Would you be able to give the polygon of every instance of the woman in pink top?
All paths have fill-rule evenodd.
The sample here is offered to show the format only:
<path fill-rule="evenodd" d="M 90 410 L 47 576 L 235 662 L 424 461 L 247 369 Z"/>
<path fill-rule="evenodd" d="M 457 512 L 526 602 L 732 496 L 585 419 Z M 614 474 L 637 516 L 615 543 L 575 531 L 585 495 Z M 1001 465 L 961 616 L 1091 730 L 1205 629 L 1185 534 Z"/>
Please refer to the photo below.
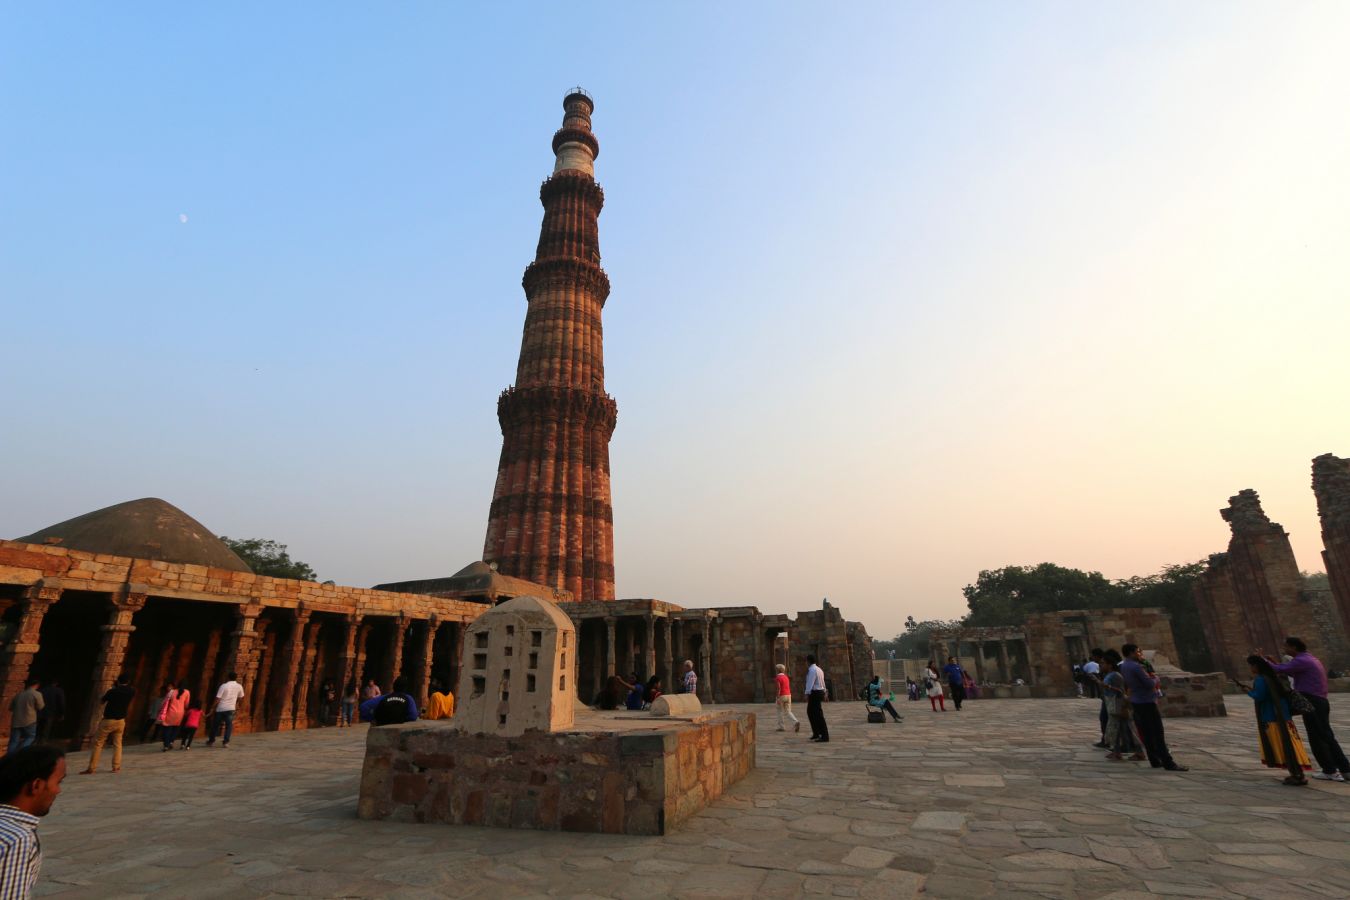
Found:
<path fill-rule="evenodd" d="M 163 752 L 167 752 L 172 749 L 172 745 L 184 720 L 190 702 L 190 693 L 187 689 L 186 681 L 180 681 L 176 689 L 171 688 L 165 697 L 158 720 L 162 727 Z"/>
<path fill-rule="evenodd" d="M 785 666 L 778 663 L 775 667 L 776 699 L 778 726 L 776 731 L 785 731 L 785 719 L 790 719 L 794 724 L 794 731 L 800 731 L 800 722 L 793 713 L 791 706 L 792 702 L 790 681 L 785 672 Z"/>

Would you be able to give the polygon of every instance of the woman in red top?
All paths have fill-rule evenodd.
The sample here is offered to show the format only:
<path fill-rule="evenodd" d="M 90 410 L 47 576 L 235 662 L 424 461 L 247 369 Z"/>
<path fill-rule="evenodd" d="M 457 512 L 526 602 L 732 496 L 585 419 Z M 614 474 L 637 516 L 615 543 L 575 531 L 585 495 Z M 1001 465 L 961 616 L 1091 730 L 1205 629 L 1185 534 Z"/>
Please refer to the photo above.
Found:
<path fill-rule="evenodd" d="M 193 701 L 185 714 L 180 732 L 180 750 L 191 749 L 195 733 L 201 722 L 204 713 L 200 707 L 200 701 Z"/>
<path fill-rule="evenodd" d="M 184 720 L 189 705 L 190 697 L 186 681 L 180 681 L 176 690 L 171 688 L 165 697 L 158 720 L 162 727 L 163 752 L 167 752 L 172 749 L 172 745 Z"/>
<path fill-rule="evenodd" d="M 778 724 L 777 731 L 785 731 L 785 719 L 790 719 L 794 724 L 794 731 L 800 731 L 800 722 L 792 712 L 792 702 L 790 681 L 785 672 L 785 666 L 778 663 L 775 667 L 776 700 Z"/>

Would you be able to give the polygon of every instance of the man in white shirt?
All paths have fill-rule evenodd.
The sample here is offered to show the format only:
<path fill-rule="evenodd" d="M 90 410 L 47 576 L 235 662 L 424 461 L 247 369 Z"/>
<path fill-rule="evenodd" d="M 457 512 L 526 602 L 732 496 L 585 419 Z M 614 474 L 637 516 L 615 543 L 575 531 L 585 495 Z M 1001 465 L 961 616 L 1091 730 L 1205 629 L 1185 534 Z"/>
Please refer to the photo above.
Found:
<path fill-rule="evenodd" d="M 813 654 L 806 657 L 808 666 L 804 688 L 804 692 L 808 699 L 807 714 L 812 730 L 811 742 L 829 742 L 828 728 L 823 713 L 822 703 L 826 696 L 824 675 Z"/>
<path fill-rule="evenodd" d="M 207 714 L 208 717 L 214 714 L 207 746 L 213 746 L 223 724 L 224 732 L 222 747 L 228 748 L 232 735 L 234 718 L 238 702 L 244 697 L 244 690 L 237 680 L 237 673 L 230 672 L 225 683 L 221 684 Z"/>

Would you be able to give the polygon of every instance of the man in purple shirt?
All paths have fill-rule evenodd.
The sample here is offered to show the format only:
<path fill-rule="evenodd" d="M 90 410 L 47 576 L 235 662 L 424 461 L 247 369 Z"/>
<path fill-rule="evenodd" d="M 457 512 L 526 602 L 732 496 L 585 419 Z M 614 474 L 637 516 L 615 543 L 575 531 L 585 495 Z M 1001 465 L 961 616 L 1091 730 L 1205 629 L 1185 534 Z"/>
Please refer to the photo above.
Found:
<path fill-rule="evenodd" d="M 1296 637 L 1287 637 L 1284 644 L 1285 652 L 1292 658 L 1286 663 L 1271 662 L 1273 669 L 1278 673 L 1291 676 L 1294 689 L 1304 696 L 1312 707 L 1312 712 L 1303 715 L 1309 746 L 1322 771 L 1313 775 L 1317 780 L 1350 781 L 1350 765 L 1336 738 L 1329 721 L 1328 682 L 1324 666 L 1319 659 L 1308 652 L 1305 642 Z"/>
<path fill-rule="evenodd" d="M 1142 665 L 1143 653 L 1137 645 L 1128 643 L 1122 646 L 1121 653 L 1124 658 L 1119 668 L 1125 682 L 1135 721 L 1148 758 L 1152 767 L 1165 769 L 1169 771 L 1188 771 L 1187 767 L 1179 765 L 1174 761 L 1166 744 L 1162 718 L 1156 703 L 1157 697 L 1153 678 Z"/>

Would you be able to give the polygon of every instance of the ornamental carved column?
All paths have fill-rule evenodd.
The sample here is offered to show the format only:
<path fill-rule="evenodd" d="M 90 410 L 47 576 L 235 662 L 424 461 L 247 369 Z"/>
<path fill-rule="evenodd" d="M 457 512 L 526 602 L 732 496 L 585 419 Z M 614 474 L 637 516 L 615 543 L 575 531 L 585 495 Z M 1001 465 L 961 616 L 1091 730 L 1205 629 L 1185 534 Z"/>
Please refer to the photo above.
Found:
<path fill-rule="evenodd" d="M 132 624 L 134 615 L 144 607 L 149 595 L 142 593 L 128 593 L 111 596 L 112 608 L 108 622 L 100 627 L 102 634 L 101 644 L 91 681 L 91 694 L 84 729 L 76 734 L 75 740 L 81 748 L 86 745 L 101 718 L 102 708 L 101 697 L 113 686 L 118 675 L 122 673 L 129 639 L 136 627 Z"/>
<path fill-rule="evenodd" d="M 393 683 L 403 673 L 402 657 L 408 619 L 401 613 L 394 621 L 394 630 L 390 640 L 388 658 L 383 675 L 384 679 L 380 686 L 386 692 L 391 691 Z"/>
<path fill-rule="evenodd" d="M 497 407 L 503 442 L 482 559 L 498 566 L 500 572 L 571 592 L 576 600 L 614 600 L 613 522 L 610 477 L 609 444 L 617 419 L 617 405 L 605 391 L 601 313 L 611 286 L 599 263 L 598 218 L 604 199 L 592 166 L 600 148 L 591 130 L 592 99 L 579 89 L 565 97 L 563 126 L 554 136 L 555 168 L 539 192 L 544 214 L 535 258 L 521 280 L 528 304 L 515 383 L 500 395 Z"/>
<path fill-rule="evenodd" d="M 414 660 L 415 668 L 411 692 L 421 708 L 425 708 L 429 698 L 434 648 L 434 641 L 439 619 L 434 614 L 424 622 L 425 628 Z"/>
<path fill-rule="evenodd" d="M 309 694 L 317 670 L 319 638 L 322 627 L 322 621 L 314 620 L 307 625 L 302 659 L 299 671 L 294 714 L 291 718 L 293 728 L 307 728 L 309 724 L 308 704 Z"/>
<path fill-rule="evenodd" d="M 755 611 L 751 618 L 751 625 L 753 660 L 754 701 L 758 703 L 765 702 L 765 688 L 768 676 L 763 658 L 765 636 L 763 626 L 763 614 Z"/>
<path fill-rule="evenodd" d="M 454 675 L 453 690 L 458 691 L 462 672 L 464 655 L 464 641 L 468 622 L 461 620 L 454 625 L 453 660 L 453 669 Z"/>
<path fill-rule="evenodd" d="M 211 629 L 206 645 L 200 681 L 193 696 L 203 702 L 203 708 L 209 705 L 209 698 L 213 696 L 212 691 L 217 686 L 216 670 L 221 648 L 223 628 L 216 627 Z"/>
<path fill-rule="evenodd" d="M 295 611 L 289 639 L 286 647 L 282 670 L 283 680 L 279 690 L 280 704 L 276 719 L 270 726 L 273 730 L 291 730 L 292 724 L 293 699 L 297 685 L 297 678 L 302 660 L 304 644 L 308 637 L 308 625 L 312 613 L 298 606 Z"/>
<path fill-rule="evenodd" d="M 1005 683 L 1011 683 L 1012 679 L 1008 650 L 1006 640 L 1002 639 L 998 641 L 998 663 L 1001 679 Z"/>
<path fill-rule="evenodd" d="M 703 703 L 713 702 L 711 666 L 712 662 L 712 636 L 711 619 L 709 615 L 705 613 L 702 619 L 702 629 L 703 639 L 700 646 L 700 668 L 697 693 Z"/>
<path fill-rule="evenodd" d="M 357 680 L 358 690 L 364 689 L 366 679 L 365 670 L 368 652 L 369 638 L 373 626 L 368 615 L 362 619 L 358 630 L 356 642 L 356 655 L 352 678 Z"/>
<path fill-rule="evenodd" d="M 40 648 L 39 641 L 42 623 L 49 608 L 61 598 L 62 588 L 43 586 L 39 584 L 28 588 L 23 595 L 21 617 L 13 638 L 0 657 L 0 688 L 3 692 L 4 704 L 4 732 L 8 734 L 11 715 L 8 701 L 23 690 L 33 660 Z"/>
<path fill-rule="evenodd" d="M 359 616 L 354 614 L 344 615 L 343 624 L 344 645 L 339 662 L 337 685 L 340 699 L 346 697 L 346 689 L 348 682 L 354 678 L 356 658 L 356 642 L 359 629 Z"/>
<path fill-rule="evenodd" d="M 612 616 L 605 616 L 604 620 L 606 627 L 606 669 L 606 680 L 616 675 L 616 653 L 615 636 L 616 618 Z"/>
<path fill-rule="evenodd" d="M 655 622 L 654 614 L 648 613 L 645 618 L 645 675 L 648 680 L 656 674 Z"/>
<path fill-rule="evenodd" d="M 663 675 L 663 692 L 673 692 L 675 676 L 674 665 L 673 628 L 671 619 L 667 616 L 663 618 L 662 623 L 663 634 L 665 645 L 665 667 Z"/>
<path fill-rule="evenodd" d="M 234 730 L 248 730 L 247 724 L 254 711 L 250 709 L 249 696 L 257 696 L 260 705 L 263 697 L 252 693 L 258 678 L 258 657 L 255 646 L 258 636 L 257 624 L 262 607 L 257 598 L 251 598 L 249 602 L 237 605 L 235 630 L 231 632 L 227 657 L 229 667 L 224 675 L 234 672 L 245 690 L 244 697 L 237 703 Z"/>

